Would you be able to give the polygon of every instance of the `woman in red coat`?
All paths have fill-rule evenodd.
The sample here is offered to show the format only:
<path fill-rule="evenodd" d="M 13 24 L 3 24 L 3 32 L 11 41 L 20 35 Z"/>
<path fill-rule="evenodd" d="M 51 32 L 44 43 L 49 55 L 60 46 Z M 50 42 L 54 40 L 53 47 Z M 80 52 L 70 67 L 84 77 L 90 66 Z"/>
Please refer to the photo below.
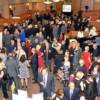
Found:
<path fill-rule="evenodd" d="M 82 57 L 84 61 L 85 67 L 86 65 L 87 72 L 88 72 L 90 67 L 91 61 L 91 55 L 89 51 L 89 47 L 87 46 L 86 45 L 85 49 L 82 54 Z"/>
<path fill-rule="evenodd" d="M 41 71 L 43 67 L 44 63 L 43 56 L 43 52 L 41 51 L 41 47 L 42 46 L 38 45 L 36 47 L 38 58 L 38 70 L 40 70 Z"/>

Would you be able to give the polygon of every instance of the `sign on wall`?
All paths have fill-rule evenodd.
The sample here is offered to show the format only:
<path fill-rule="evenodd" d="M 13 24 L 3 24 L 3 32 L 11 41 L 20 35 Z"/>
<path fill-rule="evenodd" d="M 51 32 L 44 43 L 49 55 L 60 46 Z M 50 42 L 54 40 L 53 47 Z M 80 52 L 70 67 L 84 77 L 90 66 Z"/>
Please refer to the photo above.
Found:
<path fill-rule="evenodd" d="M 95 2 L 100 2 L 100 0 L 95 0 Z"/>
<path fill-rule="evenodd" d="M 94 0 L 82 0 L 81 5 L 81 10 L 85 11 L 86 10 L 93 10 L 94 6 Z"/>

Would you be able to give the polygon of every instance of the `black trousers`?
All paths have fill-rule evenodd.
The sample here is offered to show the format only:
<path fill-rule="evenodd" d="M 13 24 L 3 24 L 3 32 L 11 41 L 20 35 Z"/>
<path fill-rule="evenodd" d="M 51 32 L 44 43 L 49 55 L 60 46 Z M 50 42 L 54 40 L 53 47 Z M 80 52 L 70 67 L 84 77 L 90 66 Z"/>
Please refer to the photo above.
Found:
<path fill-rule="evenodd" d="M 38 80 L 38 69 L 36 68 L 32 68 L 32 70 L 35 82 L 39 81 Z"/>
<path fill-rule="evenodd" d="M 46 89 L 44 87 L 43 89 L 43 96 L 44 100 L 50 100 L 51 95 L 50 94 L 52 93 L 48 93 Z"/>
<path fill-rule="evenodd" d="M 7 87 L 7 81 L 3 80 L 1 83 L 2 93 L 3 93 L 3 97 L 7 99 L 8 98 Z"/>
<path fill-rule="evenodd" d="M 46 89 L 40 84 L 39 83 L 40 88 L 40 92 L 43 92 L 43 100 L 50 100 L 49 96 L 50 97 L 51 97 L 50 94 L 52 93 L 48 93 L 47 90 L 48 89 Z"/>
<path fill-rule="evenodd" d="M 97 47 L 99 51 L 99 56 L 100 54 L 100 46 L 97 46 Z"/>

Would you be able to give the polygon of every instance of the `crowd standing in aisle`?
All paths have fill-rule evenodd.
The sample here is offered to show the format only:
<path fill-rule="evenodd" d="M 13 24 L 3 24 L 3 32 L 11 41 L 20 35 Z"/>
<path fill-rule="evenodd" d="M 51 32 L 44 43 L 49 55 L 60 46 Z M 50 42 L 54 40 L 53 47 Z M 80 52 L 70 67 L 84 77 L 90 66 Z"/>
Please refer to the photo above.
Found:
<path fill-rule="evenodd" d="M 23 89 L 23 88 L 27 89 L 29 86 L 28 81 L 30 77 L 30 68 L 32 71 L 32 82 L 35 83 L 39 84 L 40 88 L 40 91 L 44 93 L 44 100 L 95 100 L 96 96 L 100 95 L 100 41 L 100 36 L 97 35 L 96 28 L 90 24 L 90 17 L 86 18 L 78 15 L 74 15 L 68 16 L 61 13 L 59 16 L 54 13 L 45 13 L 43 14 L 39 13 L 35 13 L 32 18 L 28 19 L 24 21 L 20 24 L 9 25 L 5 25 L 3 31 L 3 48 L 1 48 L 0 55 L 0 82 L 3 94 L 4 99 L 8 99 L 9 98 L 8 94 L 8 90 L 7 87 L 9 82 L 9 78 L 4 76 L 7 76 L 9 73 L 9 77 L 13 77 L 14 80 L 16 85 L 16 93 L 19 88 Z M 55 91 L 55 84 L 56 79 L 60 82 L 63 86 L 63 89 L 58 89 L 60 90 Z M 71 34 L 73 31 L 77 32 L 76 37 L 72 39 Z M 19 86 L 18 78 L 19 78 L 21 82 L 21 86 Z M 53 78 L 56 76 L 56 78 L 57 79 Z"/>

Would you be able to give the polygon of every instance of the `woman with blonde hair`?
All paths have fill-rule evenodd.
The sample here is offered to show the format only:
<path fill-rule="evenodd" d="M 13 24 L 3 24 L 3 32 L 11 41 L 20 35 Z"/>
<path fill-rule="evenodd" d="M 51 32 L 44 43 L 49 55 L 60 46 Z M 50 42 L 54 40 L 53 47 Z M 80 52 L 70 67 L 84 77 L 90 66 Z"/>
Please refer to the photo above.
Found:
<path fill-rule="evenodd" d="M 85 87 L 86 86 L 82 84 L 84 84 L 83 78 L 84 80 L 84 73 L 80 71 L 79 70 L 76 74 L 75 81 L 76 87 L 79 88 L 80 88 L 81 92 L 84 91 Z"/>
<path fill-rule="evenodd" d="M 6 67 L 4 63 L 0 57 L 0 70 L 5 69 L 3 68 L 7 68 Z"/>
<path fill-rule="evenodd" d="M 25 52 L 22 48 L 20 41 L 20 39 L 17 39 L 17 51 L 16 52 L 18 60 L 20 60 L 20 57 L 23 55 L 25 55 L 26 58 L 26 53 Z"/>
<path fill-rule="evenodd" d="M 43 67 L 44 63 L 43 58 L 43 52 L 41 50 L 41 45 L 37 45 L 36 48 L 36 50 L 38 58 L 38 70 L 40 70 L 41 71 Z"/>

